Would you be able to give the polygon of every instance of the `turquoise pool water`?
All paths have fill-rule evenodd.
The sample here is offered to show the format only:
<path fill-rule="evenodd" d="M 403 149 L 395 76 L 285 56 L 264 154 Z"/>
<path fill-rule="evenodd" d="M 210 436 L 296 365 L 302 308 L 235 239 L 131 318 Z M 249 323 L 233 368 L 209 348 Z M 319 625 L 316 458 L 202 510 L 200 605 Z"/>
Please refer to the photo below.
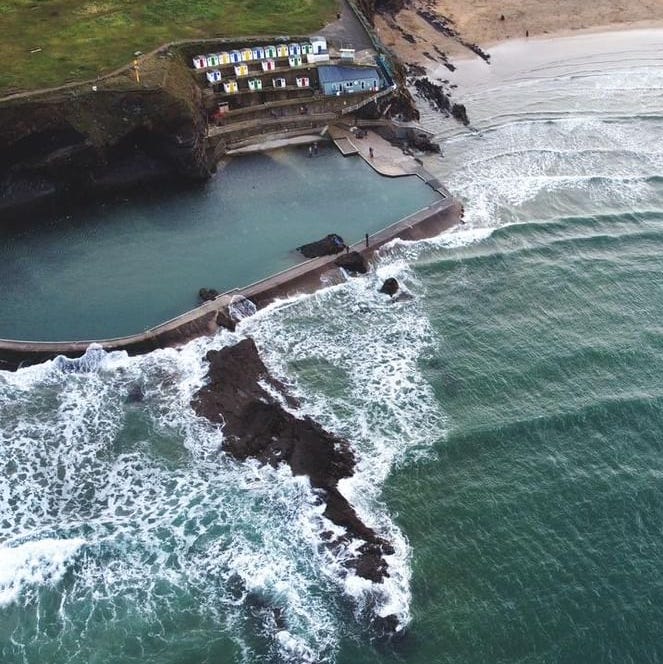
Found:
<path fill-rule="evenodd" d="M 417 178 L 381 178 L 359 158 L 344 158 L 326 144 L 316 158 L 309 158 L 306 147 L 234 158 L 208 184 L 185 191 L 150 193 L 120 203 L 96 205 L 21 231 L 5 231 L 0 256 L 0 338 L 40 340 L 65 340 L 106 338 L 140 332 L 196 306 L 198 289 L 207 286 L 221 291 L 246 285 L 303 260 L 294 248 L 334 231 L 352 243 L 431 203 L 438 195 Z"/>

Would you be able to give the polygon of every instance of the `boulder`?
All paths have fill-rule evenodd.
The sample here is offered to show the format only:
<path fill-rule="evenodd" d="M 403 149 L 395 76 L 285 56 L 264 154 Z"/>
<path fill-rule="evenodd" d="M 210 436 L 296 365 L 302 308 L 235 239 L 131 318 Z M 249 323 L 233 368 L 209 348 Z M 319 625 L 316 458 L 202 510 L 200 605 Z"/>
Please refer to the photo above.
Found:
<path fill-rule="evenodd" d="M 367 263 L 364 257 L 359 252 L 354 251 L 339 255 L 335 260 L 335 265 L 342 268 L 351 273 L 356 274 L 365 274 L 368 269 Z"/>
<path fill-rule="evenodd" d="M 344 250 L 345 246 L 344 240 L 338 234 L 329 234 L 320 240 L 297 247 L 297 250 L 301 252 L 308 259 L 324 256 L 337 254 Z"/>
<path fill-rule="evenodd" d="M 380 293 L 384 293 L 390 296 L 394 296 L 399 290 L 399 286 L 398 281 L 394 278 L 387 278 L 384 282 L 379 290 Z"/>
<path fill-rule="evenodd" d="M 199 297 L 202 301 L 210 301 L 215 299 L 219 294 L 217 290 L 209 288 L 201 288 L 198 293 Z"/>

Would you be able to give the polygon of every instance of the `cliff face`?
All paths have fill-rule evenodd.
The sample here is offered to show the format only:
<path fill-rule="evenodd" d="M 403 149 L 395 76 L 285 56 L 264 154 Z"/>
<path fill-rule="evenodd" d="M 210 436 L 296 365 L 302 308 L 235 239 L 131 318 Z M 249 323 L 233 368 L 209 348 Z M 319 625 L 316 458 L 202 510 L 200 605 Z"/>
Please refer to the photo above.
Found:
<path fill-rule="evenodd" d="M 136 85 L 129 73 L 100 82 L 96 91 L 89 85 L 0 101 L 0 219 L 8 219 L 38 207 L 79 199 L 169 177 L 200 179 L 209 176 L 204 144 L 206 127 L 199 89 L 179 59 L 164 57 L 153 59 L 142 86 Z"/>

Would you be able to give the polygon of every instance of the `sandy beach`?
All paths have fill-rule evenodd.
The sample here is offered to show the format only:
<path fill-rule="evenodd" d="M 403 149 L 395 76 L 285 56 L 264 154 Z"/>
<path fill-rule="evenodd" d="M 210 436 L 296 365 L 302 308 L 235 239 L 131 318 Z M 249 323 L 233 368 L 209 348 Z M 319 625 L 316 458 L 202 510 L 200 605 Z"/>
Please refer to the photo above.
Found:
<path fill-rule="evenodd" d="M 663 0 L 632 0 L 628 3 L 616 0 L 599 0 L 589 3 L 579 3 L 575 0 L 558 0 L 554 2 L 537 0 L 413 0 L 408 7 L 392 17 L 378 16 L 375 23 L 381 37 L 406 62 L 430 65 L 440 58 L 438 49 L 452 57 L 473 56 L 472 52 L 455 39 L 443 35 L 418 14 L 418 10 L 428 11 L 445 18 L 465 42 L 478 44 L 485 48 L 502 41 L 543 35 L 554 36 L 571 34 L 582 31 L 602 31 L 632 28 L 663 27 Z"/>

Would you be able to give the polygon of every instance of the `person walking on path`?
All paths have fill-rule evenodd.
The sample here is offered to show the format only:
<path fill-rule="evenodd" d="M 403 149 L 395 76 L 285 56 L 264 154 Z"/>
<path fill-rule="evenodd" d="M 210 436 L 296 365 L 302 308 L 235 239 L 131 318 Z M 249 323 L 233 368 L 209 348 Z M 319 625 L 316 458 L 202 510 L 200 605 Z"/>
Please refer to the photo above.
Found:
<path fill-rule="evenodd" d="M 374 158 L 374 153 L 373 148 L 369 146 L 369 158 L 372 159 Z"/>

